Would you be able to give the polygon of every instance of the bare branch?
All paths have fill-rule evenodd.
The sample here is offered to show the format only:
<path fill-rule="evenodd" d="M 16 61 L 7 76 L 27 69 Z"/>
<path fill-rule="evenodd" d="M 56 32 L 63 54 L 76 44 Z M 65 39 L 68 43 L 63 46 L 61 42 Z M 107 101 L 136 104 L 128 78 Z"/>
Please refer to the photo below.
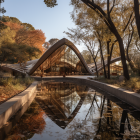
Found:
<path fill-rule="evenodd" d="M 111 31 L 111 26 L 109 22 L 108 21 L 106 13 L 103 11 L 103 9 L 93 2 L 92 2 L 89 0 L 80 0 L 82 1 L 88 6 L 95 11 L 96 11 L 96 12 L 104 21 L 110 29 Z"/>
<path fill-rule="evenodd" d="M 95 59 L 97 58 L 98 53 L 100 50 L 99 48 L 96 54 Z"/>
<path fill-rule="evenodd" d="M 136 46 L 138 50 L 139 52 L 140 50 L 140 48 L 137 46 Z"/>
<path fill-rule="evenodd" d="M 129 29 L 129 34 L 127 47 L 126 51 L 127 53 L 127 57 L 128 61 L 130 61 L 129 54 L 128 56 L 128 51 L 130 46 L 130 42 L 131 43 L 134 32 L 134 28 L 132 24 L 134 20 L 134 17 L 131 23 L 132 33 Z M 130 34 L 130 32 L 131 32 L 131 33 Z"/>
<path fill-rule="evenodd" d="M 113 0 L 113 6 L 111 8 L 109 13 L 111 13 L 115 5 L 116 0 Z"/>
<path fill-rule="evenodd" d="M 117 41 L 116 39 L 112 44 L 110 54 L 110 61 L 111 59 L 114 46 Z"/>
<path fill-rule="evenodd" d="M 126 25 L 124 29 L 123 28 L 123 33 L 125 31 L 129 24 L 131 20 L 133 14 L 133 10 L 132 12 Z"/>
<path fill-rule="evenodd" d="M 107 0 L 107 12 L 108 18 L 110 18 L 110 14 L 109 10 L 110 0 Z"/>

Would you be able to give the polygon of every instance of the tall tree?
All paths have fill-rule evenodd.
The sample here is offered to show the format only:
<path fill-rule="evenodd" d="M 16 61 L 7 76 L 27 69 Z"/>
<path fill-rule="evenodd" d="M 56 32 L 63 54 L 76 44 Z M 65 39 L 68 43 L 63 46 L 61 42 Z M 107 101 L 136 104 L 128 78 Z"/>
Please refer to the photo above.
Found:
<path fill-rule="evenodd" d="M 115 17 L 118 18 L 118 16 L 122 17 L 122 14 L 118 15 L 117 16 L 118 12 L 117 11 L 121 12 L 122 4 L 123 4 L 122 2 L 120 3 L 115 0 L 111 1 L 110 0 L 104 1 L 96 1 L 84 0 L 80 0 L 82 1 L 88 6 L 96 12 L 99 16 L 105 23 L 108 27 L 110 31 L 114 34 L 119 44 L 120 51 L 122 64 L 123 64 L 123 73 L 126 79 L 128 80 L 130 79 L 127 66 L 126 62 L 124 46 L 122 38 L 120 32 L 119 34 L 119 29 L 117 29 L 114 23 L 115 19 Z M 112 12 L 115 8 L 116 14 L 117 15 L 114 15 L 115 13 L 112 14 Z M 129 21 L 130 22 L 128 19 L 128 22 L 124 28 L 125 29 L 128 25 Z M 131 18 L 131 14 L 130 13 L 130 17 L 129 19 Z M 117 10 L 116 8 L 115 6 L 117 6 Z"/>
<path fill-rule="evenodd" d="M 82 41 L 83 37 L 83 36 L 87 36 L 83 38 L 88 42 L 87 40 L 91 40 L 91 42 L 93 41 L 98 43 L 99 47 L 100 46 L 101 62 L 103 62 L 104 71 L 105 77 L 107 77 L 106 74 L 105 64 L 104 59 L 108 58 L 108 79 L 110 76 L 110 64 L 111 58 L 113 51 L 114 46 L 117 41 L 115 38 L 115 36 L 111 33 L 106 25 L 100 20 L 98 16 L 95 12 L 93 13 L 92 9 L 88 8 L 85 4 L 82 4 L 78 6 L 77 9 L 74 9 L 71 15 L 72 18 L 75 23 L 78 27 L 78 29 L 73 29 L 69 30 L 70 32 L 66 34 L 76 42 L 78 37 L 79 41 L 81 37 L 81 39 Z M 107 51 L 103 51 L 103 50 L 106 46 L 107 50 Z M 74 34 L 72 35 L 71 33 L 73 32 Z M 89 45 L 90 45 L 94 43 L 90 43 Z M 107 53 L 109 54 L 105 54 L 105 53 L 109 52 Z M 84 45 L 87 46 L 89 46 L 88 45 Z M 105 55 L 103 56 L 104 53 Z M 118 24 L 117 26 L 119 26 Z M 116 22 L 117 24 L 117 21 Z"/>
<path fill-rule="evenodd" d="M 129 24 L 132 17 L 133 12 L 133 8 L 132 3 L 131 1 L 127 1 L 127 2 L 123 0 L 124 1 L 116 0 L 108 0 L 104 1 L 94 0 L 71 0 L 71 4 L 73 5 L 77 5 L 78 8 L 80 1 L 84 2 L 84 3 L 96 12 L 99 16 L 105 23 L 108 27 L 109 29 L 115 36 L 118 41 L 120 50 L 122 65 L 123 63 L 123 72 L 126 79 L 129 80 L 130 78 L 128 72 L 128 70 L 126 62 L 124 46 L 122 38 L 119 30 L 117 29 L 115 24 L 114 23 L 115 19 L 119 16 L 121 17 L 120 19 L 122 19 L 122 11 L 121 10 L 125 8 L 126 8 L 126 6 L 123 6 L 127 4 L 127 7 L 130 7 L 131 7 L 129 11 L 126 16 L 128 18 L 129 16 L 129 18 L 125 25 L 123 30 L 125 30 Z M 113 11 L 115 11 L 115 16 L 113 12 Z M 75 8 L 76 10 L 76 7 Z"/>
<path fill-rule="evenodd" d="M 16 34 L 15 38 L 15 42 L 18 44 L 25 44 L 31 46 L 33 46 L 39 49 L 43 52 L 44 52 L 43 44 L 44 44 L 46 38 L 44 34 L 41 30 L 34 30 L 32 31 L 28 30 L 23 29 L 19 30 Z"/>

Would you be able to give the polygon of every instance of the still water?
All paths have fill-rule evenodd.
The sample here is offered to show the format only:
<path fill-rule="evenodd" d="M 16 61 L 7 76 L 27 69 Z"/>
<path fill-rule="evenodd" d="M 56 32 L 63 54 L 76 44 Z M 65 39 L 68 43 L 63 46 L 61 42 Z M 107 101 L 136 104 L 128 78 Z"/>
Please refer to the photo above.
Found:
<path fill-rule="evenodd" d="M 6 140 L 28 140 L 26 139 L 35 140 L 140 140 L 140 111 L 112 96 L 90 88 L 86 86 L 81 86 L 70 83 L 58 82 L 43 82 L 38 85 L 37 94 L 34 100 L 30 106 L 24 114 L 16 124 L 8 135 Z"/>

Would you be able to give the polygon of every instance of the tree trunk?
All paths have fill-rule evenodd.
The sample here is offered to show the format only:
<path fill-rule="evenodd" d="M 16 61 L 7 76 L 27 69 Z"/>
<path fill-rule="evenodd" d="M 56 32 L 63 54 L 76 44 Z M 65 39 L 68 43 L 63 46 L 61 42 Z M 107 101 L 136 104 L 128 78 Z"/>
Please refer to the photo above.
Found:
<path fill-rule="evenodd" d="M 98 74 L 97 65 L 95 60 L 94 58 L 95 67 L 97 75 L 98 78 Z"/>
<path fill-rule="evenodd" d="M 95 11 L 96 11 L 97 15 L 98 13 L 99 15 L 104 21 L 110 30 L 115 36 L 117 39 L 119 43 L 119 46 L 121 55 L 121 59 L 123 67 L 123 71 L 124 77 L 128 80 L 130 79 L 127 66 L 126 61 L 124 47 L 122 39 L 117 30 L 115 26 L 110 17 L 108 17 L 106 13 L 102 10 L 102 8 L 95 4 L 94 1 L 81 0 L 85 3 L 85 4 Z M 138 2 L 138 0 L 134 0 L 134 4 L 135 2 L 136 1 Z M 136 13 L 140 13 L 138 12 L 140 11 L 136 12 Z"/>
<path fill-rule="evenodd" d="M 128 60 L 129 65 L 131 68 L 133 72 L 138 72 L 138 68 L 136 67 L 134 63 L 130 58 L 128 52 L 129 48 L 128 46 L 126 52 L 127 58 L 127 62 Z"/>
<path fill-rule="evenodd" d="M 135 14 L 136 24 L 139 36 L 140 39 L 140 20 L 139 7 L 139 1 L 138 0 L 134 0 L 134 10 Z"/>
<path fill-rule="evenodd" d="M 95 58 L 93 54 L 89 48 L 90 47 L 87 47 L 89 51 L 90 52 L 95 64 L 96 74 L 97 72 L 97 76 L 98 78 L 98 73 L 97 66 Z"/>
<path fill-rule="evenodd" d="M 128 71 L 128 66 L 127 68 L 125 53 L 123 41 L 116 28 L 111 19 L 108 19 L 109 22 L 111 27 L 109 27 L 109 28 L 113 34 L 114 34 L 117 39 L 117 40 L 119 43 L 120 52 L 121 56 L 121 60 L 123 67 L 123 73 L 124 77 L 128 80 L 130 79 Z"/>
<path fill-rule="evenodd" d="M 125 122 L 127 118 L 127 112 L 123 110 L 120 124 L 120 130 L 119 135 L 122 139 L 123 138 L 124 130 Z"/>
<path fill-rule="evenodd" d="M 97 136 L 100 130 L 101 124 L 102 119 L 101 119 L 103 114 L 105 101 L 105 97 L 104 95 L 103 102 L 100 114 L 99 126 L 96 134 Z"/>
<path fill-rule="evenodd" d="M 98 71 L 96 61 L 93 54 L 92 53 L 92 57 L 93 59 L 95 64 L 95 68 L 97 75 L 98 78 Z"/>
<path fill-rule="evenodd" d="M 116 37 L 119 43 L 120 52 L 121 56 L 121 60 L 123 67 L 123 73 L 124 77 L 128 80 L 130 79 L 128 71 L 128 68 L 126 62 L 125 54 L 124 47 L 122 39 L 118 33 L 116 33 Z"/>
<path fill-rule="evenodd" d="M 107 61 L 108 65 L 108 79 L 110 79 L 110 56 L 109 45 L 110 41 L 107 41 L 107 59 L 108 63 Z"/>
<path fill-rule="evenodd" d="M 109 118 L 110 120 L 112 125 L 112 112 L 111 103 L 109 99 L 107 99 L 107 114 L 108 112 L 107 117 L 107 123 L 109 126 Z"/>
<path fill-rule="evenodd" d="M 101 42 L 99 40 L 101 54 L 102 62 L 103 62 L 104 74 L 105 78 L 107 78 L 105 66 L 104 59 L 103 55 L 102 50 Z"/>

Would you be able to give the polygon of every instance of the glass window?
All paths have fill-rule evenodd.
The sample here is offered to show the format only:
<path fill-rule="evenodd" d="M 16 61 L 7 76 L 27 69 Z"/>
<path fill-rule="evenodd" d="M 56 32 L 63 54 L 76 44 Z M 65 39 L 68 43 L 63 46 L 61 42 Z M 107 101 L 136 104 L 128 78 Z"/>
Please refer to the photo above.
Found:
<path fill-rule="evenodd" d="M 78 57 L 72 49 L 65 45 L 63 45 L 51 54 L 38 68 L 34 73 L 33 75 L 36 76 L 42 76 L 40 75 L 47 76 L 53 76 L 70 75 L 90 75 L 87 71 L 82 63 Z"/>

